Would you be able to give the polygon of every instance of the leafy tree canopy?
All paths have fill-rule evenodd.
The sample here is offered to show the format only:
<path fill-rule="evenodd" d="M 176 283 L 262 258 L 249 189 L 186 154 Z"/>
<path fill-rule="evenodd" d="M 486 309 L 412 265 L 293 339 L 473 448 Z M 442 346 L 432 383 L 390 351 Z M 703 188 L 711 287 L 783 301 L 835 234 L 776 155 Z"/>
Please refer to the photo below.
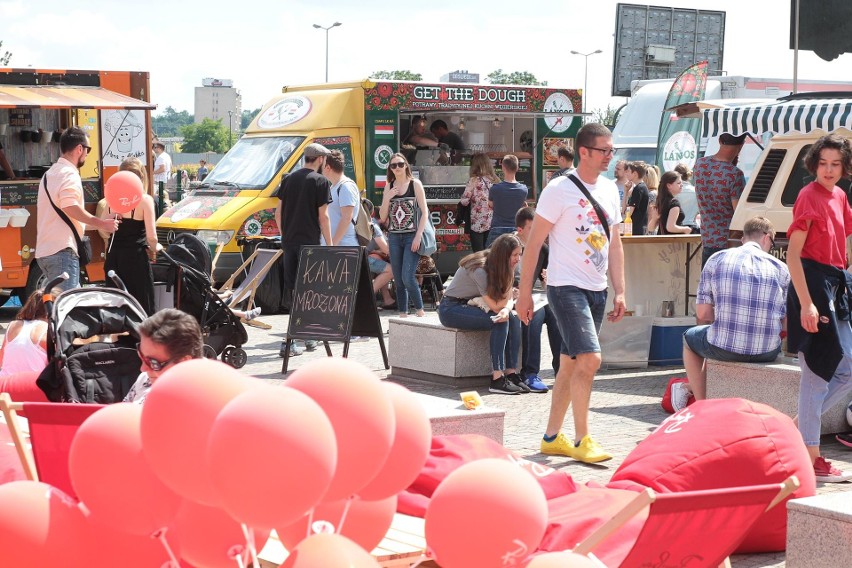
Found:
<path fill-rule="evenodd" d="M 152 117 L 152 126 L 155 133 L 158 137 L 167 137 L 178 136 L 181 128 L 185 126 L 193 124 L 194 120 L 193 116 L 187 111 L 176 111 L 173 107 L 169 106 L 160 114 Z"/>
<path fill-rule="evenodd" d="M 252 110 L 243 110 L 241 116 L 240 125 L 240 129 L 244 131 L 248 127 L 251 122 L 260 112 L 261 108 L 259 108 Z"/>
<path fill-rule="evenodd" d="M 616 123 L 616 117 L 615 117 L 617 109 L 608 104 L 605 109 L 599 108 L 592 110 L 592 121 L 605 125 L 610 128 L 614 127 Z"/>
<path fill-rule="evenodd" d="M 516 71 L 509 73 L 503 72 L 503 69 L 498 69 L 487 75 L 486 79 L 492 84 L 503 84 L 526 85 L 537 85 L 546 86 L 547 82 L 538 80 L 534 74 L 524 71 Z"/>
<path fill-rule="evenodd" d="M 229 129 L 222 124 L 221 120 L 217 121 L 206 118 L 199 124 L 188 124 L 180 128 L 180 134 L 184 137 L 184 141 L 181 147 L 183 152 L 192 153 L 200 153 L 209 152 L 224 153 L 230 148 L 229 137 Z"/>
<path fill-rule="evenodd" d="M 371 73 L 370 77 L 374 79 L 401 81 L 422 81 L 422 74 L 413 72 L 408 70 L 395 70 L 393 71 L 379 71 Z"/>

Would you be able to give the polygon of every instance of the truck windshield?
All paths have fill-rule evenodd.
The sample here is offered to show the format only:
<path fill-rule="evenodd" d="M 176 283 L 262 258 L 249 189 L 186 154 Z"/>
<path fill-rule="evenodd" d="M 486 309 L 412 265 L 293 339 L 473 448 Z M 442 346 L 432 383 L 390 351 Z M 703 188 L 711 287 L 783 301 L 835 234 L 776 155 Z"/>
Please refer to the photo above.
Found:
<path fill-rule="evenodd" d="M 243 137 L 233 146 L 205 179 L 203 184 L 225 183 L 229 185 L 235 185 L 242 189 L 261 189 L 265 188 L 295 150 L 303 141 L 305 137 L 295 136 L 279 136 L 277 137 Z"/>

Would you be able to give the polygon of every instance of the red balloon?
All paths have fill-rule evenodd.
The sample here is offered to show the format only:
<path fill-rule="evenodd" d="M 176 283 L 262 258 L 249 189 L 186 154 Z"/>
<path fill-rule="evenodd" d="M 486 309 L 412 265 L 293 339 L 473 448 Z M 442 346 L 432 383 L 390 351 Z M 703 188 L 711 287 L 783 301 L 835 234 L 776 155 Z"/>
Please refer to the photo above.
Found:
<path fill-rule="evenodd" d="M 221 501 L 213 486 L 206 460 L 208 437 L 215 418 L 226 405 L 239 394 L 262 384 L 255 379 L 249 378 L 225 363 L 208 359 L 195 359 L 173 366 L 158 378 L 148 395 L 142 410 L 142 439 L 145 456 L 152 468 L 164 483 L 175 492 L 189 500 L 212 506 L 221 506 Z"/>
<path fill-rule="evenodd" d="M 425 517 L 425 535 L 431 554 L 442 568 L 464 568 L 474 566 L 506 566 L 521 563 L 538 548 L 547 527 L 547 501 L 542 488 L 529 472 L 506 460 L 490 458 L 469 462 L 448 475 L 435 491 L 428 506 Z"/>
<path fill-rule="evenodd" d="M 395 383 L 384 381 L 380 384 L 393 404 L 395 416 L 395 434 L 389 455 L 378 474 L 364 487 L 357 492 L 360 498 L 368 500 L 378 500 L 398 493 L 413 483 L 423 468 L 429 455 L 432 436 L 431 423 L 424 407 L 408 389 Z"/>
<path fill-rule="evenodd" d="M 106 182 L 104 192 L 106 200 L 111 210 L 120 214 L 128 213 L 140 205 L 144 194 L 144 188 L 141 180 L 135 173 L 128 171 L 119 171 L 111 176 Z"/>
<path fill-rule="evenodd" d="M 379 568 L 378 562 L 369 553 L 347 538 L 336 534 L 316 534 L 302 541 L 289 555 L 280 568 Z"/>
<path fill-rule="evenodd" d="M 69 471 L 73 488 L 80 500 L 84 502 L 94 520 L 118 530 L 140 535 L 149 535 L 172 522 L 181 498 L 174 493 L 154 474 L 143 453 L 140 427 L 142 407 L 129 403 L 120 403 L 105 407 L 91 415 L 78 429 L 71 444 L 69 455 Z"/>
<path fill-rule="evenodd" d="M 2 554 L 2 565 L 20 568 L 39 568 L 49 566 L 86 566 L 84 555 L 85 519 L 74 499 L 48 484 L 24 479 L 0 485 L 0 550 Z"/>
<path fill-rule="evenodd" d="M 530 562 L 525 565 L 525 568 L 599 568 L 600 564 L 594 561 L 589 557 L 568 551 L 556 552 L 547 553 L 535 556 Z"/>
<path fill-rule="evenodd" d="M 181 557 L 193 565 L 209 568 L 234 568 L 237 564 L 234 555 L 241 556 L 244 565 L 250 565 L 250 555 L 241 525 L 223 510 L 184 500 L 178 512 L 175 522 L 176 529 L 180 537 Z M 261 551 L 269 536 L 269 531 L 249 529 L 254 533 L 256 553 Z"/>
<path fill-rule="evenodd" d="M 165 565 L 171 559 L 160 539 L 149 536 L 141 536 L 115 530 L 110 527 L 92 520 L 90 514 L 86 509 L 85 504 L 79 504 L 87 520 L 87 541 L 84 545 L 88 551 L 86 568 L 114 568 L 118 566 L 125 568 L 158 568 Z M 172 552 L 178 557 L 180 553 L 180 545 L 177 533 L 172 529 L 168 529 L 164 535 Z"/>
<path fill-rule="evenodd" d="M 394 435 L 395 424 L 394 408 L 378 377 L 364 365 L 348 359 L 338 358 L 326 358 L 308 363 L 296 371 L 287 379 L 287 386 L 302 391 L 313 399 L 322 407 L 332 424 L 337 441 L 337 469 L 324 501 L 336 501 L 356 494 L 378 474 L 389 455 Z"/>
<path fill-rule="evenodd" d="M 367 551 L 372 551 L 381 541 L 392 524 L 397 504 L 397 495 L 377 501 L 367 501 L 357 498 L 352 499 L 347 513 L 342 525 L 340 524 L 347 500 L 321 504 L 314 509 L 312 515 L 307 515 L 291 525 L 276 530 L 279 539 L 288 550 L 292 550 L 308 536 L 308 523 L 310 518 L 313 528 L 312 533 L 331 532 L 345 536 Z"/>
<path fill-rule="evenodd" d="M 271 528 L 291 524 L 318 504 L 327 491 L 335 470 L 337 451 L 333 428 L 320 407 L 307 395 L 287 387 L 263 387 L 242 393 L 226 405 L 214 422 L 210 431 L 206 463 L 214 485 L 227 512 L 236 519 L 254 527 Z"/>

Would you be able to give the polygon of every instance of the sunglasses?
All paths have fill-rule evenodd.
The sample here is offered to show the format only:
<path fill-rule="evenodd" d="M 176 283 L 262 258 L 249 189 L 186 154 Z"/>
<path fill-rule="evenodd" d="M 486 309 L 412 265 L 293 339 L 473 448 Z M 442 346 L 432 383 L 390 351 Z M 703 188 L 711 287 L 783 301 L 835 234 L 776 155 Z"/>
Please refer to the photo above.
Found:
<path fill-rule="evenodd" d="M 143 355 L 140 347 L 142 343 L 137 343 L 136 347 L 137 353 L 142 362 L 143 362 L 150 368 L 154 371 L 158 372 L 160 371 L 169 365 L 175 362 L 175 358 L 164 361 L 160 361 Z"/>
<path fill-rule="evenodd" d="M 396 169 L 403 168 L 407 165 L 406 164 L 405 162 L 398 162 L 394 163 L 390 163 L 389 166 L 392 169 Z"/>
<path fill-rule="evenodd" d="M 82 144 L 81 145 L 87 152 L 91 152 L 93 147 Z"/>

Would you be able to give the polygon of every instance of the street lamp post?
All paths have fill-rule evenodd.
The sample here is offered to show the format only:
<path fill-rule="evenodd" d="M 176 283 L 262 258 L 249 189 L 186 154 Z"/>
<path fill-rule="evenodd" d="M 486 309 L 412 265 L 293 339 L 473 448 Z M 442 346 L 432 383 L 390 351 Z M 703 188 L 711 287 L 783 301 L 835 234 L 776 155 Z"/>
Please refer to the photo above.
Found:
<path fill-rule="evenodd" d="M 570 51 L 571 54 L 583 56 L 585 58 L 584 71 L 584 85 L 582 101 L 582 111 L 580 112 L 586 113 L 587 90 L 588 72 L 588 57 L 592 55 L 602 53 L 602 50 L 599 49 L 592 52 L 586 54 L 575 51 Z M 585 122 L 585 116 L 584 119 Z"/>
<path fill-rule="evenodd" d="M 342 25 L 340 22 L 334 22 L 331 26 L 325 27 L 317 24 L 313 24 L 313 28 L 321 29 L 325 30 L 326 34 L 326 50 L 325 73 L 325 82 L 328 83 L 328 55 L 329 51 L 328 46 L 328 37 L 330 29 Z"/>
<path fill-rule="evenodd" d="M 233 112 L 232 110 L 228 110 L 229 120 L 229 150 L 232 146 L 232 118 Z"/>

